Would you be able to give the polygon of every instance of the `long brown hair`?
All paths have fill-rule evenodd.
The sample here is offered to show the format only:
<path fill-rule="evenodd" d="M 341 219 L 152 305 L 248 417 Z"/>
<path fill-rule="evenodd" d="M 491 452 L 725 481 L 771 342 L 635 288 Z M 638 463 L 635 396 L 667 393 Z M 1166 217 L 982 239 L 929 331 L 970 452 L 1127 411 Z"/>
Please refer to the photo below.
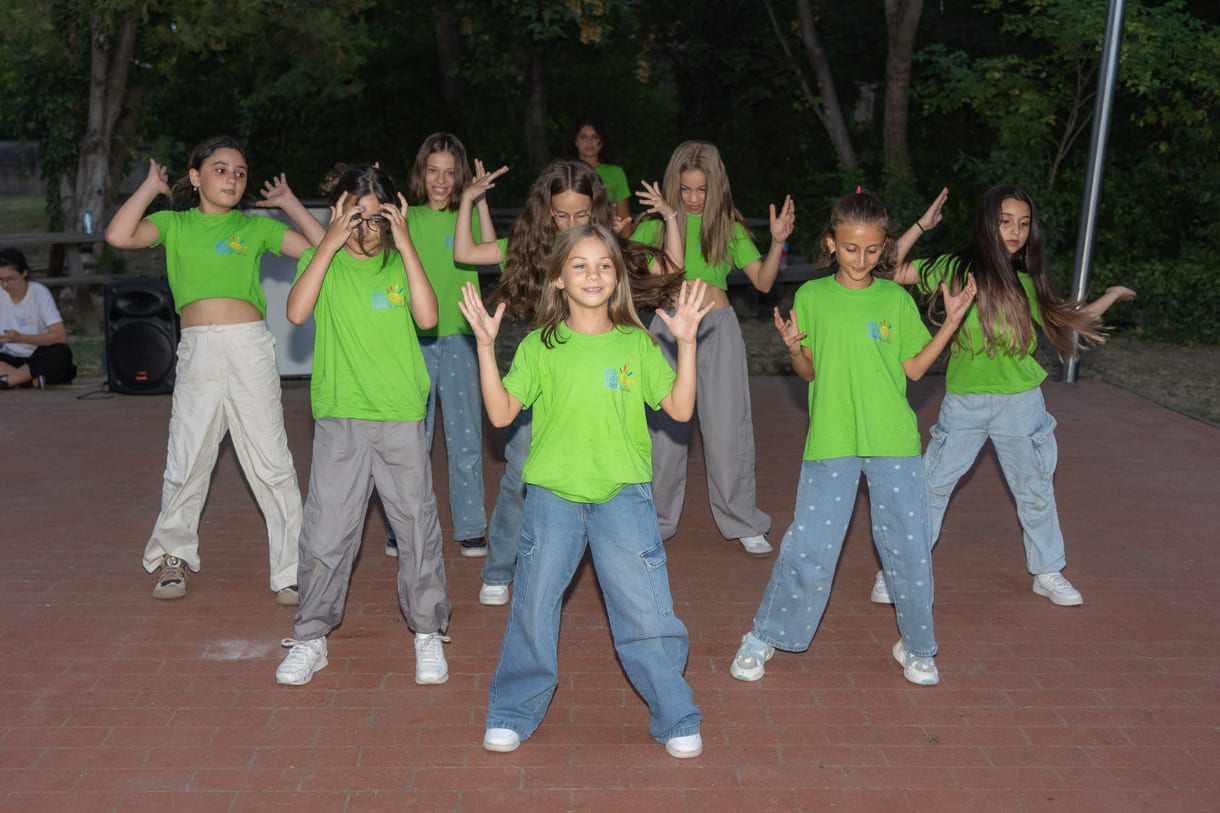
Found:
<path fill-rule="evenodd" d="M 507 304 L 506 315 L 513 319 L 532 321 L 541 301 L 543 290 L 543 275 L 559 231 L 551 214 L 551 198 L 568 190 L 591 198 L 590 224 L 613 230 L 614 216 L 604 184 L 591 165 L 576 159 L 560 159 L 548 164 L 531 188 L 523 211 L 509 231 L 503 274 L 488 299 L 488 307 L 494 309 L 501 301 Z M 665 264 L 663 252 L 643 244 L 618 238 L 616 242 L 622 255 L 636 304 L 643 309 L 667 306 L 683 280 L 683 273 L 651 274 L 650 261 Z"/>
<path fill-rule="evenodd" d="M 1035 338 L 1033 319 L 1027 295 L 1017 276 L 1018 272 L 1028 273 L 1033 283 L 1042 329 L 1060 356 L 1070 354 L 1079 347 L 1104 341 L 1100 320 L 1083 314 L 1079 309 L 1083 302 L 1062 300 L 1056 289 L 1032 198 L 1022 188 L 1012 185 L 998 185 L 987 190 L 980 200 L 970 241 L 965 248 L 943 258 L 947 268 L 944 280 L 953 291 L 966 284 L 966 274 L 973 273 L 977 289 L 975 303 L 984 338 L 984 348 L 968 347 L 969 340 L 964 331 L 958 331 L 954 339 L 956 345 L 967 351 L 995 355 L 1021 356 L 1028 352 Z M 1000 233 L 1002 203 L 1009 198 L 1026 204 L 1030 211 L 1029 234 L 1024 246 L 1014 254 L 1009 253 Z M 928 311 L 933 321 L 943 321 L 943 304 L 938 286 L 929 290 Z M 930 289 L 929 277 L 940 263 L 931 263 L 924 267 L 921 288 Z"/>
<path fill-rule="evenodd" d="M 818 239 L 819 253 L 815 266 L 819 268 L 837 267 L 836 254 L 829 249 L 828 238 L 838 241 L 836 229 L 845 223 L 864 224 L 878 228 L 886 237 L 878 262 L 872 270 L 872 275 L 883 278 L 892 278 L 896 263 L 897 247 L 890 230 L 888 214 L 880 198 L 870 191 L 862 189 L 838 200 L 833 208 L 828 224 Z"/>
<path fill-rule="evenodd" d="M 718 150 L 713 144 L 705 141 L 692 140 L 681 143 L 672 154 L 663 179 L 662 190 L 667 203 L 682 215 L 676 219 L 684 247 L 687 239 L 685 209 L 681 197 L 681 174 L 691 170 L 702 170 L 707 182 L 707 190 L 701 218 L 700 247 L 703 258 L 710 265 L 719 265 L 729 261 L 729 248 L 737 223 L 750 234 L 742 215 L 734 206 L 728 176 Z"/>
<path fill-rule="evenodd" d="M 454 156 L 454 181 L 447 207 L 447 211 L 455 211 L 459 209 L 462 193 L 471 180 L 472 176 L 464 146 L 456 136 L 445 133 L 433 133 L 426 138 L 419 149 L 412 169 L 409 184 L 409 198 L 412 205 L 427 205 L 429 201 L 426 178 L 427 160 L 433 153 L 448 152 Z"/>
<path fill-rule="evenodd" d="M 558 285 L 563 269 L 575 245 L 582 240 L 592 237 L 598 239 L 606 248 L 615 270 L 614 289 L 607 303 L 608 316 L 615 328 L 632 327 L 647 331 L 639 317 L 633 302 L 630 276 L 627 271 L 619 240 L 610 228 L 593 224 L 580 224 L 572 227 L 561 233 L 550 256 L 546 269 L 541 302 L 532 327 L 541 330 L 543 344 L 549 348 L 560 342 L 556 335 L 557 329 L 570 315 L 568 296 Z"/>

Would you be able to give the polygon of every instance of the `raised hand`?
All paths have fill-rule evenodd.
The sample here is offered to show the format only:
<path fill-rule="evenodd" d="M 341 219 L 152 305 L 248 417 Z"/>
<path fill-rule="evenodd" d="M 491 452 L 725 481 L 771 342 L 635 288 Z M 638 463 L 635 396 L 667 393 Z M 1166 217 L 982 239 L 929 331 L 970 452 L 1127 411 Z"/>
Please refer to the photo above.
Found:
<path fill-rule="evenodd" d="M 713 308 L 714 300 L 710 299 L 704 306 L 700 308 L 707 286 L 703 280 L 683 281 L 678 296 L 674 313 L 671 317 L 665 310 L 659 308 L 656 312 L 679 343 L 695 344 L 698 326 L 703 317 Z"/>
<path fill-rule="evenodd" d="M 642 181 L 643 189 L 634 192 L 641 205 L 645 207 L 647 214 L 657 214 L 667 221 L 673 218 L 678 212 L 666 201 L 657 182 L 650 185 L 647 181 Z"/>
<path fill-rule="evenodd" d="M 347 241 L 360 219 L 361 208 L 356 204 L 357 198 L 352 197 L 345 191 L 330 209 L 331 215 L 323 240 L 330 243 L 336 250 Z"/>
<path fill-rule="evenodd" d="M 1113 296 L 1114 301 L 1128 301 L 1136 298 L 1136 293 L 1134 290 L 1122 285 L 1116 285 L 1107 289 L 1106 296 Z"/>
<path fill-rule="evenodd" d="M 948 198 L 948 189 L 943 187 L 941 191 L 926 211 L 916 221 L 922 232 L 929 231 L 934 228 L 943 221 L 942 209 Z"/>
<path fill-rule="evenodd" d="M 463 300 L 458 303 L 461 312 L 471 326 L 478 345 L 492 345 L 498 333 L 507 303 L 501 302 L 493 315 L 488 313 L 481 298 L 477 287 L 471 282 L 467 282 L 462 288 Z"/>
<path fill-rule="evenodd" d="M 400 244 L 410 239 L 406 219 L 408 208 L 408 202 L 400 191 L 398 195 L 399 203 L 398 207 L 391 203 L 380 203 L 380 213 L 386 220 L 395 238 Z"/>
<path fill-rule="evenodd" d="M 284 172 L 265 182 L 263 188 L 260 192 L 262 199 L 256 202 L 256 207 L 269 208 L 283 208 L 284 204 L 290 204 L 296 200 L 296 196 L 289 187 Z"/>
<path fill-rule="evenodd" d="M 151 186 L 158 194 L 171 195 L 172 193 L 168 180 L 168 171 L 166 167 L 157 163 L 154 158 L 149 160 L 149 171 L 147 176 L 143 183 L 145 185 Z"/>
<path fill-rule="evenodd" d="M 475 176 L 463 191 L 462 197 L 475 204 L 486 195 L 489 190 L 495 186 L 494 181 L 509 170 L 507 164 L 490 173 L 486 172 L 483 164 L 479 159 L 475 159 Z"/>
<path fill-rule="evenodd" d="M 966 283 L 958 292 L 951 294 L 946 283 L 941 282 L 941 292 L 945 303 L 946 323 L 953 324 L 960 324 L 975 297 L 977 291 L 973 273 L 967 275 Z"/>
<path fill-rule="evenodd" d="M 774 203 L 770 207 L 770 229 L 773 241 L 782 243 L 788 239 L 794 229 L 795 221 L 795 206 L 790 196 L 786 196 L 778 216 Z"/>
<path fill-rule="evenodd" d="M 801 331 L 797 323 L 797 319 L 794 310 L 789 310 L 789 317 L 786 321 L 781 315 L 779 309 L 775 308 L 773 313 L 775 326 L 788 349 L 790 355 L 801 353 L 802 341 L 806 336 L 808 332 Z"/>

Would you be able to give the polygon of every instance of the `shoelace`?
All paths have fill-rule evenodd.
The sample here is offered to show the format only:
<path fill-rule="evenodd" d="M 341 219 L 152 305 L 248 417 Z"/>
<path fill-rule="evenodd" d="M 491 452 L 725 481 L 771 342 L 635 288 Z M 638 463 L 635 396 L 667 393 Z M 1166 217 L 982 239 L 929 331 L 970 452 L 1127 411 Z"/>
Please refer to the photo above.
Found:
<path fill-rule="evenodd" d="M 175 557 L 169 557 L 164 562 L 160 573 L 159 584 L 165 584 L 171 582 L 184 580 L 184 576 L 185 564 L 182 560 Z"/>
<path fill-rule="evenodd" d="M 440 633 L 427 634 L 422 638 L 417 639 L 418 647 L 418 658 L 429 663 L 434 663 L 439 662 L 442 658 L 442 643 L 446 643 L 450 641 L 449 636 L 438 634 Z"/>

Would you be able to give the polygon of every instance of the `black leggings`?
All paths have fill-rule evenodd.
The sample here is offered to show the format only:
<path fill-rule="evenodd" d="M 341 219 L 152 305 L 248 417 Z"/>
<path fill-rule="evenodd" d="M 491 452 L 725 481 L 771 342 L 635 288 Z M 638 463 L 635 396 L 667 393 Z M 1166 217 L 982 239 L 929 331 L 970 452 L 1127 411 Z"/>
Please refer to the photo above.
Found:
<path fill-rule="evenodd" d="M 27 357 L 16 356 L 0 352 L 0 360 L 16 368 L 29 364 L 31 377 L 44 376 L 47 384 L 68 384 L 75 378 L 77 370 L 74 364 L 71 350 L 67 344 L 55 344 L 36 347 L 34 353 Z"/>

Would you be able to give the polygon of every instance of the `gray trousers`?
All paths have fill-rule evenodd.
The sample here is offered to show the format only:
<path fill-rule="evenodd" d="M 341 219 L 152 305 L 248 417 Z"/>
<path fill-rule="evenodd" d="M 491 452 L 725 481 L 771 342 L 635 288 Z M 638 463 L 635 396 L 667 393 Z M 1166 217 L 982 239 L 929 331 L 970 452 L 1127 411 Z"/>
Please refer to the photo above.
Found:
<path fill-rule="evenodd" d="M 713 517 L 721 534 L 728 539 L 764 534 L 771 528 L 771 519 L 756 507 L 755 451 L 744 339 L 732 307 L 711 310 L 700 323 L 697 338 L 697 390 L 696 407 L 704 448 L 709 498 Z M 677 422 L 660 410 L 649 413 L 649 427 L 652 444 L 653 492 L 662 540 L 675 535 L 684 502 L 690 422 Z M 659 316 L 654 316 L 649 332 L 658 339 L 667 360 L 676 371 L 677 343 Z"/>
<path fill-rule="evenodd" d="M 446 630 L 451 612 L 442 553 L 442 539 L 432 482 L 424 422 L 388 422 L 353 419 L 327 418 L 316 420 L 310 480 L 299 545 L 300 559 L 298 574 L 300 602 L 294 621 L 294 638 L 307 641 L 328 635 L 342 620 L 353 563 L 359 551 L 367 507 L 374 484 L 399 542 L 397 585 L 400 609 L 414 632 L 429 633 Z"/>

